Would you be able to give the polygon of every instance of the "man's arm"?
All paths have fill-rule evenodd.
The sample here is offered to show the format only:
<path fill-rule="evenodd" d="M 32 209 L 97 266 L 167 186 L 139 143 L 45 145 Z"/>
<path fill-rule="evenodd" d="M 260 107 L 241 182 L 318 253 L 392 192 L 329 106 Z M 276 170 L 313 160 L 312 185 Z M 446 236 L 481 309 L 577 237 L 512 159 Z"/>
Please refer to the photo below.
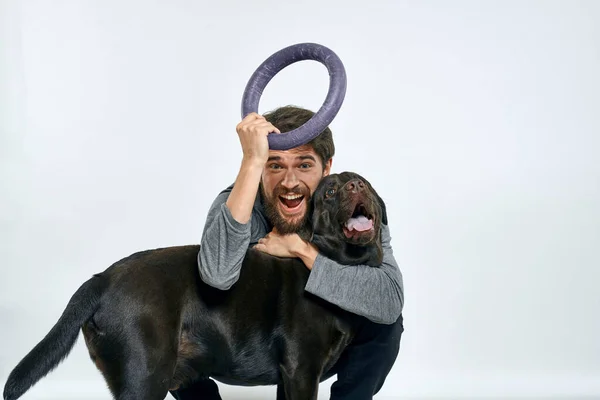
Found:
<path fill-rule="evenodd" d="M 198 266 L 201 279 L 209 285 L 222 290 L 227 290 L 238 280 L 242 263 L 253 236 L 258 240 L 257 235 L 265 235 L 266 225 L 259 214 L 253 211 L 263 168 L 267 160 L 269 150 L 267 136 L 271 132 L 280 132 L 263 117 L 255 113 L 251 113 L 242 120 L 236 127 L 243 151 L 243 159 L 235 183 L 219 195 L 212 204 L 207 217 L 201 241 L 201 246 L 198 256 Z"/>
<path fill-rule="evenodd" d="M 226 203 L 230 195 L 231 187 L 217 196 L 210 208 L 207 217 L 200 245 L 200 250 L 198 254 L 198 266 L 201 279 L 209 285 L 222 290 L 227 290 L 236 282 L 239 277 L 241 265 L 250 241 L 251 222 L 241 223 L 234 219 Z"/>
<path fill-rule="evenodd" d="M 391 324 L 395 322 L 401 314 L 404 303 L 404 296 L 403 277 L 393 254 L 389 226 L 382 225 L 382 235 L 383 261 L 381 266 L 375 267 L 364 265 L 349 266 L 340 264 L 322 255 L 309 247 L 299 256 L 311 270 L 305 290 L 317 296 L 350 312 L 363 316 L 376 323 Z"/>
<path fill-rule="evenodd" d="M 267 223 L 261 214 L 250 207 L 251 214 L 246 223 L 241 223 L 235 219 L 227 204 L 232 195 L 232 189 L 236 187 L 232 185 L 219 194 L 211 206 L 206 221 L 198 255 L 198 266 L 201 279 L 209 285 L 222 290 L 227 290 L 238 280 L 243 260 L 250 245 L 257 242 L 259 238 L 265 236 L 267 229 Z"/>

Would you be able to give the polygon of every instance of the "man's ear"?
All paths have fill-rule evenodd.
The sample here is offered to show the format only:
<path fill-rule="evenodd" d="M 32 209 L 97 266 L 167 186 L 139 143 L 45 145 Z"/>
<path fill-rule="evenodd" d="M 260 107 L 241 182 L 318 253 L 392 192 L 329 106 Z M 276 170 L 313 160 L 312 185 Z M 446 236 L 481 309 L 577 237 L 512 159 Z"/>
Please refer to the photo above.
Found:
<path fill-rule="evenodd" d="M 324 167 L 324 171 L 323 176 L 327 176 L 330 174 L 333 161 L 331 157 L 325 164 Z"/>

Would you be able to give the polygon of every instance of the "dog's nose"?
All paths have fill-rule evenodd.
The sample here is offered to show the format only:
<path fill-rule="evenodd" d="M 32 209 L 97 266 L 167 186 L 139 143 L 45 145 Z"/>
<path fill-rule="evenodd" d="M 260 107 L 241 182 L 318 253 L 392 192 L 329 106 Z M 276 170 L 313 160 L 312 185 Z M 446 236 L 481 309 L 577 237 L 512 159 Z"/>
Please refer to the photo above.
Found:
<path fill-rule="evenodd" d="M 354 193 L 356 193 L 363 190 L 365 185 L 363 181 L 359 179 L 355 179 L 350 181 L 345 185 L 345 189 L 349 192 Z"/>

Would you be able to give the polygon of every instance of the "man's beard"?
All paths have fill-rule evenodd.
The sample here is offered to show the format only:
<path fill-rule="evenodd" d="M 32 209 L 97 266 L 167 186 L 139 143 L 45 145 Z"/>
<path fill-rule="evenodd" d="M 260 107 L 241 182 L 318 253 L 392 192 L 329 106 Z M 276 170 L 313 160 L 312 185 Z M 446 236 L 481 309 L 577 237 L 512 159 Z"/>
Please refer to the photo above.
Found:
<path fill-rule="evenodd" d="M 261 182 L 260 187 L 264 207 L 267 217 L 275 229 L 281 234 L 288 234 L 297 233 L 304 237 L 305 231 L 309 229 L 308 223 L 309 215 L 309 206 L 311 197 L 309 189 L 298 187 L 292 190 L 288 190 L 280 186 L 276 187 L 271 195 L 272 196 L 267 196 Z M 279 207 L 280 200 L 279 196 L 284 194 L 299 194 L 304 196 L 303 200 L 305 203 L 305 213 L 301 217 L 297 217 L 292 221 L 290 221 L 280 214 Z"/>

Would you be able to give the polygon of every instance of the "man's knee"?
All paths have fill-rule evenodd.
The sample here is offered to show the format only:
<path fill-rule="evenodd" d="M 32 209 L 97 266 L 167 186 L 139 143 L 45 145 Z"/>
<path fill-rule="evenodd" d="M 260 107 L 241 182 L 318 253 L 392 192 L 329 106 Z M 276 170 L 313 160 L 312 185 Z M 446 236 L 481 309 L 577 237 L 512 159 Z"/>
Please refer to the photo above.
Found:
<path fill-rule="evenodd" d="M 394 324 L 380 324 L 365 320 L 354 339 L 345 350 L 346 356 L 341 358 L 339 367 L 340 369 L 364 371 L 366 369 L 371 371 L 368 375 L 376 382 L 382 382 L 390 371 L 395 363 L 399 354 L 401 337 L 404 331 L 403 319 L 402 314 Z"/>
<path fill-rule="evenodd" d="M 347 348 L 335 367 L 337 378 L 331 388 L 331 399 L 358 400 L 371 399 L 381 389 L 399 354 L 400 340 L 404 329 L 402 316 L 393 324 L 387 325 L 374 323 L 370 321 L 365 321 L 357 335 Z"/>
<path fill-rule="evenodd" d="M 402 314 L 394 324 L 378 324 L 371 321 L 365 320 L 352 342 L 348 345 L 338 363 L 336 370 L 346 369 L 347 370 L 355 369 L 363 371 L 365 367 L 370 370 L 376 375 L 386 375 L 392 367 L 396 360 L 399 353 L 401 337 L 404 331 L 403 319 Z"/>
<path fill-rule="evenodd" d="M 391 331 L 389 335 L 389 340 L 390 344 L 399 348 L 400 344 L 401 337 L 404 331 L 403 317 L 401 314 L 398 319 L 395 323 L 391 325 Z"/>
<path fill-rule="evenodd" d="M 371 321 L 368 321 L 363 325 L 356 338 L 358 342 L 372 342 L 384 345 L 395 347 L 399 346 L 400 339 L 404 330 L 403 317 L 401 314 L 394 324 L 378 324 Z"/>

